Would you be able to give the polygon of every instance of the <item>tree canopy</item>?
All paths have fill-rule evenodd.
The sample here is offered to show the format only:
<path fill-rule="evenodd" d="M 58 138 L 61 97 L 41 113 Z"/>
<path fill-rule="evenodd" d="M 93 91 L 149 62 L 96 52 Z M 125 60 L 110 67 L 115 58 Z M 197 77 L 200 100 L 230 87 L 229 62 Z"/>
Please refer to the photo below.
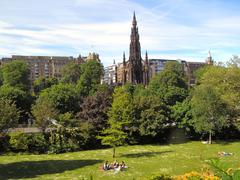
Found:
<path fill-rule="evenodd" d="M 2 74 L 3 84 L 6 85 L 19 88 L 24 90 L 28 90 L 30 85 L 29 78 L 30 71 L 28 66 L 26 62 L 16 60 L 6 64 L 2 67 Z"/>
<path fill-rule="evenodd" d="M 80 78 L 77 83 L 77 89 L 82 97 L 86 97 L 86 96 L 94 94 L 97 90 L 99 86 L 101 78 L 103 74 L 103 68 L 102 64 L 96 61 L 87 61 L 81 65 L 81 74 Z"/>
<path fill-rule="evenodd" d="M 79 79 L 80 79 L 81 73 L 81 65 L 79 64 L 74 63 L 76 62 L 72 62 L 67 64 L 62 68 L 61 73 L 62 75 L 61 82 L 67 83 L 71 83 L 76 84 Z"/>
<path fill-rule="evenodd" d="M 32 113 L 35 118 L 36 121 L 35 122 L 38 126 L 39 127 L 41 128 L 44 133 L 45 131 L 45 129 L 51 124 L 50 120 L 52 119 L 56 119 L 57 118 L 59 113 L 52 101 L 51 101 L 46 97 L 41 97 L 43 98 L 39 98 L 36 102 L 37 103 L 32 106 Z"/>
<path fill-rule="evenodd" d="M 11 101 L 7 99 L 1 99 L 0 97 L 0 134 L 2 134 L 6 133 L 9 128 L 15 128 L 13 127 L 17 126 L 20 113 L 13 101 Z"/>
<path fill-rule="evenodd" d="M 193 117 L 193 125 L 196 131 L 198 132 L 202 132 L 209 133 L 209 141 L 211 144 L 211 138 L 212 134 L 216 131 L 220 131 L 223 127 L 225 127 L 229 125 L 228 118 L 227 105 L 220 97 L 214 89 L 209 85 L 204 85 L 200 85 L 199 86 L 195 88 L 193 96 L 191 100 L 191 104 Z"/>
<path fill-rule="evenodd" d="M 72 112 L 70 111 L 74 112 L 77 110 L 78 106 L 79 95 L 78 95 L 74 85 L 72 84 L 67 84 L 59 83 L 61 84 L 54 85 L 49 88 L 46 89 L 41 92 L 39 98 L 46 98 L 50 100 L 56 107 L 60 112 L 61 113 Z"/>
<path fill-rule="evenodd" d="M 177 102 L 181 102 L 187 97 L 188 93 L 188 87 L 185 79 L 183 75 L 182 74 L 182 66 L 181 64 L 177 62 L 173 63 L 172 62 L 170 63 L 166 63 L 167 68 L 162 71 L 158 74 L 150 81 L 149 85 L 149 89 L 151 93 L 156 95 L 160 97 L 167 105 L 173 105 Z"/>
<path fill-rule="evenodd" d="M 34 82 L 33 86 L 35 94 L 38 94 L 43 90 L 52 86 L 53 85 L 57 84 L 58 82 L 57 78 L 51 77 L 50 78 L 44 77 L 39 77 L 41 78 L 37 78 Z"/>

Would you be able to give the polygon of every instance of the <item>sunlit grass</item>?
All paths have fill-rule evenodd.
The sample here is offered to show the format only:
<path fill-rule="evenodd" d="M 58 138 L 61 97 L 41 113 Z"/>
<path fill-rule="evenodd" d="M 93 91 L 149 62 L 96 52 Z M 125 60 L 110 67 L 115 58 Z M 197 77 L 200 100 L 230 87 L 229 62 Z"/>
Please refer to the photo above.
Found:
<path fill-rule="evenodd" d="M 162 145 L 147 145 L 125 146 L 117 148 L 117 161 L 124 161 L 130 167 L 125 171 L 117 173 L 113 171 L 102 171 L 99 167 L 103 164 L 104 160 L 113 161 L 112 154 L 112 149 L 95 150 L 53 155 L 12 155 L 0 156 L 0 179 L 13 179 L 22 178 L 53 179 L 90 179 L 90 175 L 95 179 L 142 179 L 147 178 L 153 175 L 162 173 L 172 175 L 178 175 L 193 171 L 200 171 L 205 167 L 207 167 L 206 160 L 218 157 L 218 151 L 233 152 L 232 156 L 221 157 L 222 161 L 226 162 L 231 167 L 240 167 L 240 161 L 239 152 L 240 142 L 226 143 L 221 143 L 209 145 L 202 144 L 201 142 L 187 142 L 189 143 Z"/>

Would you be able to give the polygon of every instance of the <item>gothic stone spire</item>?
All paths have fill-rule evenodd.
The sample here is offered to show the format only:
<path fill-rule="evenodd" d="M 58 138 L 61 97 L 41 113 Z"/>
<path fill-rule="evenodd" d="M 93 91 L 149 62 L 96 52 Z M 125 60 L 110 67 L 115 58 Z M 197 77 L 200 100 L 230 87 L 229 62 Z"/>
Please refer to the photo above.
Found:
<path fill-rule="evenodd" d="M 139 38 L 137 23 L 136 17 L 134 11 L 133 18 L 131 32 L 131 37 L 130 35 L 131 40 L 130 45 L 129 62 L 130 68 L 129 76 L 130 78 L 130 82 L 134 84 L 143 83 L 143 76 L 142 65 L 141 50 Z"/>

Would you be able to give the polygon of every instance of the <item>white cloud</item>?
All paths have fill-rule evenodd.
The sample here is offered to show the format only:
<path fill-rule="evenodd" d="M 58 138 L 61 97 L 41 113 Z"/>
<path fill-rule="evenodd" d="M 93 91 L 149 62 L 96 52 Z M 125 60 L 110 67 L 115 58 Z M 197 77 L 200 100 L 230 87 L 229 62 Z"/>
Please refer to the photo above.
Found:
<path fill-rule="evenodd" d="M 48 2 L 44 0 L 33 5 L 29 0 L 22 0 L 20 4 L 13 0 L 12 2 L 8 1 L 0 2 L 0 5 L 6 6 L 0 16 L 0 56 L 8 56 L 12 54 L 57 55 L 61 55 L 76 56 L 80 53 L 86 55 L 91 51 L 95 51 L 100 54 L 100 57 L 105 65 L 111 64 L 114 58 L 117 62 L 122 61 L 122 53 L 124 50 L 128 54 L 132 13 L 134 9 L 137 14 L 142 51 L 149 50 L 149 58 L 164 58 L 193 60 L 204 61 L 209 48 L 215 50 L 219 53 L 214 54 L 218 59 L 225 60 L 230 55 L 236 53 L 236 49 L 240 43 L 239 33 L 240 29 L 240 25 L 236 23 L 240 20 L 240 15 L 226 14 L 222 17 L 220 11 L 213 15 L 206 6 L 207 1 L 195 1 L 191 4 L 189 0 L 170 0 L 157 1 L 153 7 L 147 7 L 143 4 L 140 4 L 125 0 L 116 1 L 104 0 L 90 0 L 86 1 L 80 0 L 73 0 L 69 1 L 65 0 Z M 203 15 L 202 9 L 206 8 Z M 30 6 L 25 6 L 28 2 Z M 22 6 L 25 11 L 23 13 Z"/>

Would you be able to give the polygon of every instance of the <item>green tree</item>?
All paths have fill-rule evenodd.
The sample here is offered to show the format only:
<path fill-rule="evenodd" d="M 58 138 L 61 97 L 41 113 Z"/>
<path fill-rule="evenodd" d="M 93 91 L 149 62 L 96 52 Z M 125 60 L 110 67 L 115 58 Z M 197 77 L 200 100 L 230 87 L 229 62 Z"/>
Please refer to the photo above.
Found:
<path fill-rule="evenodd" d="M 78 108 L 78 104 L 79 100 L 78 95 L 73 84 L 67 84 L 59 83 L 61 84 L 54 85 L 49 88 L 46 89 L 41 92 L 39 98 L 46 98 L 54 104 L 61 114 L 62 113 L 71 112 L 75 112 Z"/>
<path fill-rule="evenodd" d="M 125 124 L 125 122 L 119 121 L 117 121 L 113 119 L 109 119 L 108 124 L 109 122 L 109 128 L 106 129 L 102 131 L 102 136 L 98 136 L 99 139 L 101 139 L 101 143 L 104 145 L 108 145 L 112 147 L 113 147 L 113 158 L 115 158 L 116 148 L 118 146 L 123 145 L 127 137 L 127 134 L 123 131 L 123 127 Z"/>
<path fill-rule="evenodd" d="M 127 85 L 120 87 L 116 87 L 114 91 L 113 98 L 112 106 L 108 112 L 108 116 L 110 120 L 121 122 L 122 122 L 126 125 L 131 123 L 133 119 L 133 88 L 135 87 L 128 85 Z M 126 128 L 125 126 L 125 130 L 129 128 Z"/>
<path fill-rule="evenodd" d="M 33 99 L 29 92 L 27 92 L 17 87 L 13 87 L 8 85 L 4 85 L 0 87 L 0 98 L 7 100 L 9 100 L 13 102 L 15 102 L 16 106 L 20 111 L 20 123 L 26 122 L 25 119 L 28 118 L 28 114 L 30 113 L 31 108 L 31 104 L 33 100 Z"/>
<path fill-rule="evenodd" d="M 32 106 L 32 113 L 35 118 L 35 122 L 42 130 L 45 133 L 46 128 L 51 124 L 50 120 L 52 119 L 56 119 L 57 118 L 59 113 L 56 108 L 52 101 L 51 101 L 47 98 L 38 98 L 36 102 L 37 103 Z"/>
<path fill-rule="evenodd" d="M 183 69 L 182 68 L 181 64 L 176 62 L 174 63 L 170 62 L 172 63 L 166 63 L 166 69 L 165 69 L 154 77 L 152 79 L 149 84 L 149 89 L 151 93 L 156 95 L 160 97 L 166 104 L 172 106 L 176 104 L 176 102 L 181 102 L 187 97 L 188 93 L 188 87 L 185 78 L 181 69 Z M 173 68 L 175 67 L 176 69 Z"/>
<path fill-rule="evenodd" d="M 215 90 L 211 86 L 207 85 L 200 85 L 195 88 L 195 89 L 193 93 L 193 96 L 191 100 L 192 113 L 193 117 L 193 125 L 196 131 L 201 133 L 205 133 L 204 132 L 209 134 L 209 142 L 211 145 L 212 139 L 212 134 L 214 134 L 214 132 L 219 130 L 224 127 L 228 126 L 229 122 L 228 123 L 227 112 L 227 107 L 226 103 L 222 100 Z"/>
<path fill-rule="evenodd" d="M 178 75 L 179 77 L 184 78 L 185 78 L 185 74 L 183 66 L 180 62 L 174 61 L 170 61 L 166 63 L 164 69 L 164 71 L 170 71 Z"/>
<path fill-rule="evenodd" d="M 59 122 L 59 124 L 60 124 L 64 127 L 76 127 L 75 123 L 76 121 L 76 119 L 73 113 L 69 112 L 67 112 L 63 114 L 59 114 L 58 118 Z"/>
<path fill-rule="evenodd" d="M 57 79 L 53 77 L 49 78 L 43 77 L 39 77 L 41 78 L 37 78 L 34 82 L 34 90 L 35 94 L 38 94 L 43 90 L 52 86 L 53 85 L 57 84 L 58 82 L 58 80 Z"/>
<path fill-rule="evenodd" d="M 140 134 L 143 136 L 150 136 L 154 137 L 160 134 L 160 133 L 166 126 L 166 125 L 170 123 L 168 113 L 169 113 L 169 109 L 168 108 L 158 97 L 154 96 L 148 97 L 150 96 L 146 97 L 142 97 L 138 100 L 140 101 L 135 101 L 135 104 L 139 104 L 137 105 L 140 106 L 140 117 L 139 126 Z"/>
<path fill-rule="evenodd" d="M 80 79 L 81 73 L 81 69 L 80 65 L 73 62 L 67 64 L 62 68 L 61 73 L 62 75 L 61 82 L 67 83 L 71 83 L 76 84 L 79 79 Z"/>
<path fill-rule="evenodd" d="M 83 101 L 80 106 L 80 110 L 77 114 L 77 117 L 80 121 L 87 122 L 91 123 L 94 128 L 95 133 L 97 133 L 103 129 L 106 128 L 108 116 L 107 113 L 109 110 L 111 106 L 112 100 L 112 96 L 111 91 L 107 89 L 106 91 L 99 91 L 95 94 L 91 96 L 86 97 Z"/>
<path fill-rule="evenodd" d="M 102 64 L 96 61 L 87 61 L 81 65 L 81 74 L 80 78 L 77 83 L 77 88 L 79 92 L 82 97 L 86 97 L 95 93 L 96 92 L 97 92 L 100 82 L 101 77 L 103 73 L 103 68 Z"/>
<path fill-rule="evenodd" d="M 4 99 L 0 99 L 0 134 L 5 134 L 9 128 L 13 128 L 17 125 L 20 113 L 16 106 L 12 101 Z"/>
<path fill-rule="evenodd" d="M 6 64 L 2 67 L 2 70 L 3 84 L 6 85 L 19 88 L 23 90 L 28 90 L 30 86 L 29 76 L 30 72 L 30 70 L 26 62 L 17 60 Z"/>
<path fill-rule="evenodd" d="M 127 134 L 133 115 L 133 102 L 132 104 L 133 93 L 134 87 L 130 85 L 126 85 L 121 87 L 116 87 L 114 91 L 113 98 L 112 106 L 108 112 L 108 121 L 109 127 L 106 129 L 102 131 L 102 136 L 98 136 L 98 138 L 102 140 L 101 141 L 103 145 L 109 145 L 114 148 L 113 149 L 113 157 L 115 157 L 115 150 L 117 146 L 123 145 L 128 136 Z"/>
<path fill-rule="evenodd" d="M 189 96 L 182 102 L 177 102 L 176 105 L 172 106 L 171 109 L 172 114 L 171 115 L 171 119 L 173 119 L 176 124 L 178 128 L 184 129 L 185 133 L 189 135 L 191 137 L 198 137 L 199 135 L 195 130 L 194 128 L 192 119 L 193 119 L 191 103 L 190 104 L 191 98 L 191 96 Z"/>
<path fill-rule="evenodd" d="M 231 66 L 227 68 L 225 67 L 215 66 L 211 66 L 203 73 L 199 83 L 205 85 L 211 85 L 220 96 L 227 104 L 229 108 L 230 112 L 229 111 L 231 118 L 232 123 L 235 127 L 240 128 L 240 90 L 239 92 L 240 86 L 240 68 L 234 67 L 236 66 Z"/>

